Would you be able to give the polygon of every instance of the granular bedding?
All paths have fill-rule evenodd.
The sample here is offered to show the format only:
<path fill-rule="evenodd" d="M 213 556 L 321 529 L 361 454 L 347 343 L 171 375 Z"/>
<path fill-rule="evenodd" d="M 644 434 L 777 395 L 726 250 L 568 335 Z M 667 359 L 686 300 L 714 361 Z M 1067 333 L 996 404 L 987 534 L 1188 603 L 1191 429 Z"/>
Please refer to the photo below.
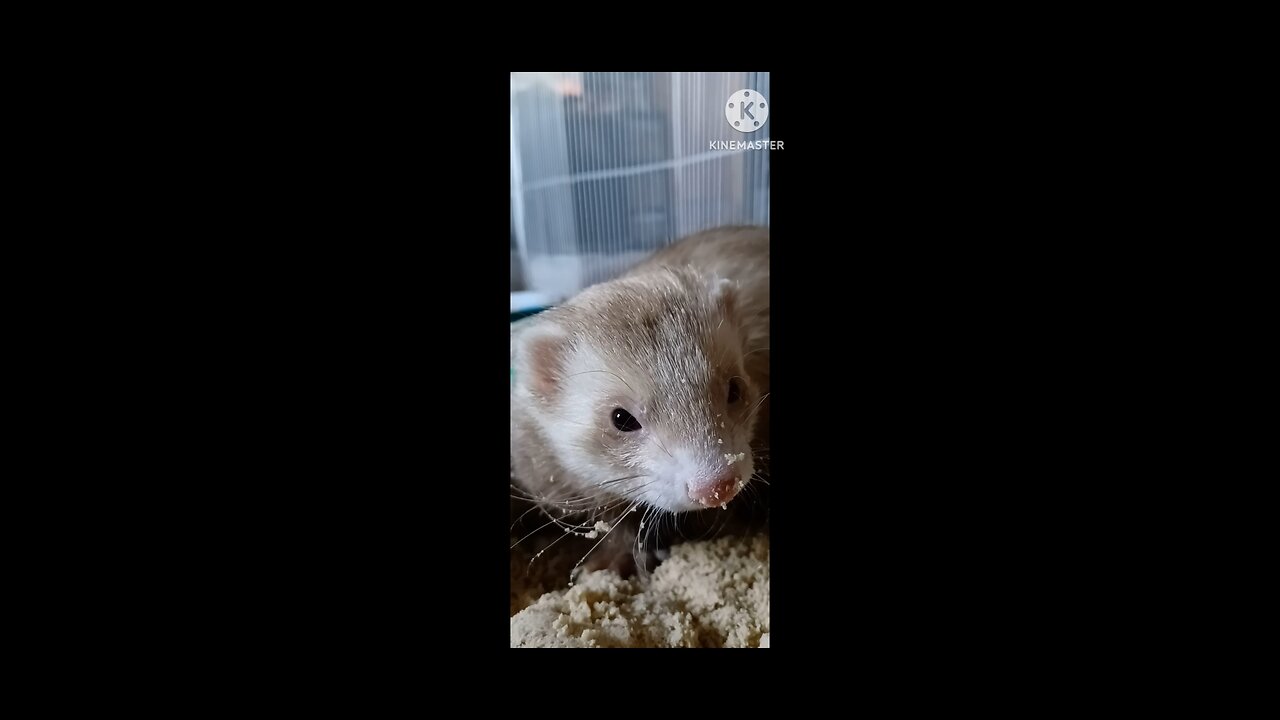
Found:
<path fill-rule="evenodd" d="M 647 578 L 623 579 L 609 569 L 581 574 L 570 587 L 567 579 L 578 555 L 546 553 L 530 566 L 530 551 L 517 548 L 511 552 L 511 647 L 769 647 L 769 542 L 765 533 L 748 537 L 729 536 L 707 541 L 684 542 L 671 547 L 671 555 Z"/>

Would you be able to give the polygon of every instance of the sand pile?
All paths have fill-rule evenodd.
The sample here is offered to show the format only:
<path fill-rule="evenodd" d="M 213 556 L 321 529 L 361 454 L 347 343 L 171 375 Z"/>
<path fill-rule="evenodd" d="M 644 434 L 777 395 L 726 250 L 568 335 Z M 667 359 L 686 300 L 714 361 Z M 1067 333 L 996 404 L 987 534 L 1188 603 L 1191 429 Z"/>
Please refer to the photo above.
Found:
<path fill-rule="evenodd" d="M 569 570 L 577 556 L 543 556 L 535 565 L 539 571 L 533 576 L 526 575 L 530 554 L 517 550 L 512 553 L 511 623 L 511 647 L 769 647 L 769 551 L 767 534 L 750 537 L 729 537 L 674 545 L 669 556 L 648 579 L 623 579 L 609 570 L 582 574 L 572 587 L 566 587 Z"/>

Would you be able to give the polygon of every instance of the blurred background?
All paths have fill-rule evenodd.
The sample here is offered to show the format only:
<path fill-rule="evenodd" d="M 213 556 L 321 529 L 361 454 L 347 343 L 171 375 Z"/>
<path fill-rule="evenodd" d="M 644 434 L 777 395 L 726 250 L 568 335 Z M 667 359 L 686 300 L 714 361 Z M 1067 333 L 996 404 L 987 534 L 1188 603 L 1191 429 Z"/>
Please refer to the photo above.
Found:
<path fill-rule="evenodd" d="M 769 140 L 769 122 L 756 132 L 741 134 L 726 122 L 724 104 L 737 90 L 752 89 L 769 98 L 769 73 L 670 73 L 512 72 L 511 79 L 511 283 L 513 312 L 557 303 L 589 285 L 610 278 L 654 250 L 694 231 L 725 224 L 769 224 L 769 150 L 709 150 L 711 141 Z"/>

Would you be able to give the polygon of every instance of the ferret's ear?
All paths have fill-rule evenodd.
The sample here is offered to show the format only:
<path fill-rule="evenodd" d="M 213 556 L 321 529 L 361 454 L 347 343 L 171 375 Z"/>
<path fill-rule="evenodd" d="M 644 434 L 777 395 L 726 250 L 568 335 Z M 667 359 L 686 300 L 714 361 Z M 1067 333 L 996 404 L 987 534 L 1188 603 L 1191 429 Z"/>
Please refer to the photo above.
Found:
<path fill-rule="evenodd" d="M 566 365 L 570 343 L 568 335 L 555 323 L 539 318 L 540 322 L 530 323 L 519 329 L 513 328 L 512 334 L 513 368 L 518 380 L 524 383 L 535 395 L 546 398 L 553 398 L 558 394 L 564 369 Z"/>
<path fill-rule="evenodd" d="M 725 309 L 726 313 L 731 315 L 734 313 L 737 290 L 737 282 L 728 279 L 719 277 L 713 277 L 710 281 L 710 289 L 712 298 L 715 303 Z"/>

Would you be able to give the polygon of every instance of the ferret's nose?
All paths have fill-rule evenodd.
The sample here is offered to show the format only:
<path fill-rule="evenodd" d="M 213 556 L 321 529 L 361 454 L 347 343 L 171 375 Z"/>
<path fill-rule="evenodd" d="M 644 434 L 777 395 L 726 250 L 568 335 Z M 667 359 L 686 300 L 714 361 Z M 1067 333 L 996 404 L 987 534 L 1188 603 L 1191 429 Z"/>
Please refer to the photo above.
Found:
<path fill-rule="evenodd" d="M 740 488 L 740 473 L 729 467 L 718 474 L 692 480 L 688 484 L 688 494 L 691 499 L 707 507 L 716 506 L 726 503 L 734 497 Z"/>

